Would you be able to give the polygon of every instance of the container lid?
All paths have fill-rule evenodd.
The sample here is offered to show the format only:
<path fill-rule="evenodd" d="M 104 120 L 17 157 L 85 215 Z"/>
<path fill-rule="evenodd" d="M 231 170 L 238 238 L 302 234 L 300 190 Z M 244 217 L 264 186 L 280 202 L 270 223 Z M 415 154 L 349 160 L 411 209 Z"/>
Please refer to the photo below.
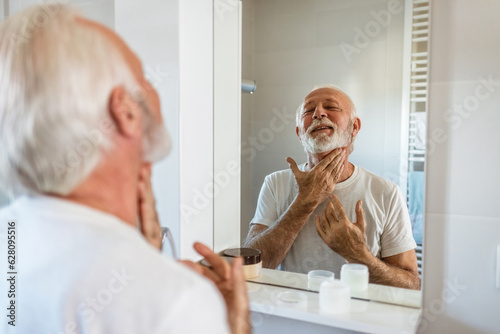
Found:
<path fill-rule="evenodd" d="M 341 266 L 341 275 L 342 273 L 343 272 L 350 272 L 354 274 L 368 274 L 369 271 L 367 266 L 362 264 L 348 263 Z"/>
<path fill-rule="evenodd" d="M 242 257 L 244 261 L 244 265 L 248 265 L 260 263 L 261 261 L 261 251 L 257 249 L 249 248 L 234 248 L 232 249 L 227 249 L 222 252 L 223 257 L 224 256 L 233 257 Z"/>

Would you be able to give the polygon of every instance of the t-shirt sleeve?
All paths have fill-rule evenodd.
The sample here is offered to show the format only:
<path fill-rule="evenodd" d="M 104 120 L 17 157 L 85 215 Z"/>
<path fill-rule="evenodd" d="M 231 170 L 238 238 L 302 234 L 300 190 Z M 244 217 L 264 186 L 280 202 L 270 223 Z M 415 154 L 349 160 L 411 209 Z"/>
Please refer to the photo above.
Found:
<path fill-rule="evenodd" d="M 397 186 L 394 186 L 394 190 L 390 197 L 388 210 L 381 238 L 381 257 L 383 258 L 395 255 L 414 249 L 416 246 L 412 233 L 410 220 L 407 207 L 401 192 Z"/>
<path fill-rule="evenodd" d="M 272 179 L 272 175 L 268 175 L 265 179 L 263 184 L 259 195 L 258 202 L 256 210 L 254 217 L 250 223 L 250 225 L 255 224 L 261 224 L 267 226 L 269 226 L 278 220 L 278 215 L 277 204 L 278 202 L 276 197 L 275 190 Z"/>

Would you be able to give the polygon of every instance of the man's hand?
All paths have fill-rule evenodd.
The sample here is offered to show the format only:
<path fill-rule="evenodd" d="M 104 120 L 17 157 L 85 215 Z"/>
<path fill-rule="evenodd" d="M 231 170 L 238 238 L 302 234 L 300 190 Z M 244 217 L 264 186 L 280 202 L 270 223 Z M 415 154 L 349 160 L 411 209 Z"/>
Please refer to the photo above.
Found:
<path fill-rule="evenodd" d="M 323 241 L 334 251 L 350 262 L 359 262 L 360 257 L 364 257 L 369 252 L 366 243 L 366 236 L 365 231 L 366 225 L 364 213 L 361 200 L 357 202 L 356 211 L 357 222 L 354 224 L 349 220 L 342 205 L 337 197 L 332 194 L 323 214 L 322 217 L 316 215 L 316 228 Z"/>
<path fill-rule="evenodd" d="M 304 203 L 315 207 L 324 201 L 333 191 L 339 179 L 344 167 L 344 160 L 347 149 L 339 148 L 331 152 L 322 160 L 308 172 L 303 172 L 299 170 L 295 161 L 289 157 L 286 159 L 294 175 L 299 188 L 299 196 Z"/>
<path fill-rule="evenodd" d="M 155 205 L 155 200 L 152 189 L 151 180 L 151 163 L 145 163 L 141 168 L 139 177 L 138 192 L 139 195 L 138 212 L 140 228 L 141 232 L 148 242 L 154 247 L 161 250 L 162 246 L 162 232 Z"/>
<path fill-rule="evenodd" d="M 180 261 L 191 268 L 204 276 L 214 282 L 221 293 L 225 301 L 228 314 L 228 321 L 232 334 L 246 334 L 251 333 L 249 302 L 242 266 L 243 260 L 236 257 L 231 266 L 226 261 L 216 254 L 206 246 L 200 243 L 194 243 L 195 250 L 209 262 L 213 269 L 202 266 L 191 261 Z"/>

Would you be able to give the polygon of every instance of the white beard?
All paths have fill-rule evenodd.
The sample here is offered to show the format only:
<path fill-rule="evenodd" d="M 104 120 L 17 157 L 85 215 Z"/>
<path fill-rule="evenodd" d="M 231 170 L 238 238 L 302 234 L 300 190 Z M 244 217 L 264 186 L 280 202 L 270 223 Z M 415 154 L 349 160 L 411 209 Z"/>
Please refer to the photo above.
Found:
<path fill-rule="evenodd" d="M 143 129 L 144 133 L 143 146 L 143 160 L 149 162 L 154 163 L 159 161 L 166 157 L 170 151 L 171 147 L 171 141 L 169 133 L 163 123 L 158 123 L 154 118 L 149 108 L 145 102 L 138 102 L 143 110 L 144 121 L 144 125 Z"/>
<path fill-rule="evenodd" d="M 300 134 L 300 138 L 306 152 L 314 154 L 332 151 L 337 148 L 348 146 L 351 142 L 351 134 L 353 125 L 351 121 L 345 131 L 339 131 L 336 124 L 327 119 L 315 119 L 309 127 L 307 131 Z M 333 133 L 330 137 L 327 133 L 319 133 L 314 139 L 311 134 L 313 129 L 314 129 L 321 125 L 330 126 L 333 128 Z"/>
<path fill-rule="evenodd" d="M 151 130 L 147 134 L 146 132 L 143 147 L 144 148 L 143 155 L 143 160 L 154 163 L 159 161 L 166 157 L 170 151 L 171 147 L 171 141 L 170 136 L 163 123 L 159 124 L 155 124 Z"/>

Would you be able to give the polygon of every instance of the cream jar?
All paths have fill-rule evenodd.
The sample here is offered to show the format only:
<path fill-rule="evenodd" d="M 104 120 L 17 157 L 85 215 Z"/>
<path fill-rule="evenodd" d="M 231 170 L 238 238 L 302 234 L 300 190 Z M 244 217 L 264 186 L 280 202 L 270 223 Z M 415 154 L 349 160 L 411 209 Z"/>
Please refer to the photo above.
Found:
<path fill-rule="evenodd" d="M 367 266 L 360 264 L 349 263 L 345 264 L 341 267 L 341 281 L 345 283 L 350 286 L 351 292 L 357 293 L 358 292 L 363 292 L 368 289 L 369 279 L 369 271 Z"/>
<path fill-rule="evenodd" d="M 251 248 L 235 248 L 231 249 L 227 249 L 220 253 L 222 256 L 231 258 L 242 257 L 243 259 L 243 271 L 245 279 L 249 279 L 256 278 L 260 276 L 262 267 L 261 254 L 260 250 L 255 249 Z"/>
<path fill-rule="evenodd" d="M 350 299 L 350 287 L 346 284 L 337 280 L 338 281 L 324 281 L 321 285 L 319 291 L 319 302 L 320 312 L 330 314 L 344 313 L 349 311 L 351 302 Z"/>

